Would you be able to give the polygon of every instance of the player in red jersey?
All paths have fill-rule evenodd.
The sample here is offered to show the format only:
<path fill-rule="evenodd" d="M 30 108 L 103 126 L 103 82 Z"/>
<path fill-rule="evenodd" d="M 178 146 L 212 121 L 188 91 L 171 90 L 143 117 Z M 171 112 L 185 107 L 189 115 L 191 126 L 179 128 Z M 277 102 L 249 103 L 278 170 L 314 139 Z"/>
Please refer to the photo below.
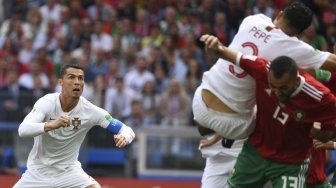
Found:
<path fill-rule="evenodd" d="M 335 149 L 334 147 L 334 143 L 333 141 L 329 141 L 325 143 L 321 142 L 317 140 L 314 140 L 314 146 L 312 152 L 312 157 L 308 170 L 306 185 L 307 188 L 331 188 L 332 186 L 328 181 L 326 173 L 326 162 L 327 164 L 326 155 L 326 150 L 331 150 Z M 310 71 L 310 74 L 321 81 L 330 89 L 333 94 L 336 94 L 336 72 L 332 73 L 328 71 L 324 70 L 322 70 L 316 69 L 318 70 Z"/>
<path fill-rule="evenodd" d="M 307 73 L 299 71 L 294 60 L 286 56 L 281 56 L 270 62 L 255 56 L 243 55 L 222 45 L 215 36 L 207 35 L 203 35 L 201 39 L 209 50 L 216 52 L 220 57 L 238 65 L 256 80 L 256 94 L 257 110 L 256 127 L 245 143 L 241 152 L 238 157 L 235 170 L 228 180 L 230 187 L 241 187 L 252 188 L 262 187 L 267 181 L 271 181 L 273 188 L 296 187 L 304 187 L 312 146 L 312 142 L 311 133 L 319 139 L 325 141 L 331 138 L 330 136 L 325 138 L 319 136 L 324 135 L 315 133 L 321 133 L 313 128 L 313 123 L 318 122 L 323 131 L 329 131 L 330 135 L 334 136 L 336 119 L 335 115 L 336 111 L 335 103 L 336 99 L 330 90 Z"/>

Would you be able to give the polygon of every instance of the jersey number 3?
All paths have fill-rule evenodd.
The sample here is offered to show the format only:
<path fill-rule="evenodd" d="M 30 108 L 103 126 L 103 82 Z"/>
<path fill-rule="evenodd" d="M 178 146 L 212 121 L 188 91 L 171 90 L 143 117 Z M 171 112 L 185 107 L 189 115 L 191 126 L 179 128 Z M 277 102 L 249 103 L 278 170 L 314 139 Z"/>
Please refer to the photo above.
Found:
<path fill-rule="evenodd" d="M 249 55 L 253 55 L 257 56 L 258 54 L 258 48 L 254 43 L 250 42 L 244 42 L 242 45 L 243 48 L 250 48 L 252 50 L 252 54 Z M 242 78 L 246 76 L 247 76 L 247 74 L 244 70 L 243 72 L 238 72 L 233 65 L 229 65 L 229 69 L 230 73 L 231 73 L 238 78 Z"/>

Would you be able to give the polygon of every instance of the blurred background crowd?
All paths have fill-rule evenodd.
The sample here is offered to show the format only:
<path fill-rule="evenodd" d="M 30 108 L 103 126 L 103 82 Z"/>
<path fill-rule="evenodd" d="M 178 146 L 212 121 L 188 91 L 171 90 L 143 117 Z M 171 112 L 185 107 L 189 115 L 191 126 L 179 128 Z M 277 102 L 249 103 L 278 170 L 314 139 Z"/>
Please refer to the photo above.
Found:
<path fill-rule="evenodd" d="M 196 87 L 200 84 L 203 72 L 209 69 L 216 59 L 206 54 L 199 39 L 202 34 L 214 34 L 225 44 L 229 44 L 237 31 L 241 21 L 248 15 L 262 13 L 272 18 L 291 0 L 0 0 L 0 122 L 20 122 L 31 109 L 35 101 L 49 92 L 57 92 L 61 88 L 56 84 L 61 65 L 77 62 L 86 69 L 84 96 L 93 103 L 109 111 L 113 117 L 120 119 L 136 130 L 143 126 L 193 126 L 191 106 L 192 97 Z M 336 0 L 301 0 L 315 12 L 313 24 L 299 37 L 319 50 L 333 52 L 333 46 L 336 40 Z M 104 139 L 112 139 L 104 133 L 89 134 L 89 144 L 100 146 L 108 144 Z"/>

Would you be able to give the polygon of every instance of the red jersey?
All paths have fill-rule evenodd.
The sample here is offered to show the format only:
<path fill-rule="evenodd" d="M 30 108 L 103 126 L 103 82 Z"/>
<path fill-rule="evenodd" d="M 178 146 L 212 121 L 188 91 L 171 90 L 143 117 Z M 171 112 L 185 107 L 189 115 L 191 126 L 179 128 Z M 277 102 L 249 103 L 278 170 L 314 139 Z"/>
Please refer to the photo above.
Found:
<path fill-rule="evenodd" d="M 256 126 L 254 132 L 250 135 L 248 140 L 258 151 L 260 155 L 266 158 L 280 163 L 291 164 L 299 164 L 309 157 L 312 146 L 312 140 L 310 137 L 310 130 L 313 126 L 313 122 L 320 122 L 322 129 L 334 130 L 336 121 L 336 109 L 335 105 L 336 99 L 329 89 L 317 81 L 307 73 L 301 72 L 299 76 L 301 80 L 300 84 L 293 93 L 290 99 L 283 103 L 280 102 L 269 87 L 268 76 L 270 62 L 264 59 L 258 58 L 254 56 L 242 56 L 240 59 L 240 66 L 256 80 L 256 95 L 257 111 Z"/>
<path fill-rule="evenodd" d="M 326 172 L 325 174 L 326 160 L 326 153 L 325 149 L 312 149 L 312 157 L 308 170 L 307 176 L 306 183 L 310 185 L 314 185 L 325 182 L 327 179 Z"/>
<path fill-rule="evenodd" d="M 325 149 L 319 149 L 317 150 L 313 149 L 312 152 L 312 157 L 308 170 L 306 183 L 310 185 L 314 185 L 322 183 L 328 180 L 327 179 L 327 178 L 325 170 L 326 166 L 326 153 Z M 329 81 L 323 84 L 325 85 L 330 89 L 333 94 L 336 94 L 336 73 L 334 72 L 331 77 Z"/>

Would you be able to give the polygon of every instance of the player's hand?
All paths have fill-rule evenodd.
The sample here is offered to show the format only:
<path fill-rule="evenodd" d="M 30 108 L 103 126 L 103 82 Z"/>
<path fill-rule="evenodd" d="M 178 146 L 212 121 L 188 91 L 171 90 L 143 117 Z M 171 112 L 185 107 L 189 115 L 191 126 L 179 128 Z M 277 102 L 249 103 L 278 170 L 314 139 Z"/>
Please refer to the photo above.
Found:
<path fill-rule="evenodd" d="M 65 115 L 61 115 L 61 116 L 54 120 L 46 123 L 45 126 L 45 132 L 47 132 L 51 130 L 57 129 L 61 127 L 66 127 L 70 126 L 70 119 L 69 117 Z"/>
<path fill-rule="evenodd" d="M 313 145 L 314 149 L 333 149 L 334 147 L 334 143 L 333 141 L 329 141 L 324 143 L 318 140 L 313 139 L 315 140 L 313 140 Z"/>
<path fill-rule="evenodd" d="M 322 131 L 321 128 L 321 124 L 317 122 L 314 122 L 313 126 L 310 130 L 310 134 L 311 138 L 318 140 L 324 143 L 335 138 L 336 135 L 336 131 L 325 131 L 327 130 Z"/>
<path fill-rule="evenodd" d="M 218 134 L 217 133 L 210 138 L 205 139 L 201 139 L 200 143 L 199 148 L 202 148 L 207 147 L 213 145 L 219 141 L 219 140 L 223 138 Z"/>
<path fill-rule="evenodd" d="M 217 142 L 214 142 L 211 138 L 210 140 L 206 139 L 201 139 L 200 143 L 199 148 L 202 148 L 210 146 L 216 143 Z"/>
<path fill-rule="evenodd" d="M 318 140 L 314 139 L 313 141 L 313 145 L 314 149 L 319 149 L 324 148 L 324 143 Z"/>
<path fill-rule="evenodd" d="M 223 46 L 221 42 L 220 42 L 218 38 L 212 35 L 211 35 L 206 34 L 201 36 L 200 41 L 204 42 L 205 46 L 207 50 L 212 50 L 210 51 L 216 52 L 220 51 L 221 47 Z"/>
<path fill-rule="evenodd" d="M 128 144 L 125 137 L 122 135 L 114 135 L 114 140 L 116 144 L 116 145 L 118 148 L 122 148 L 126 146 Z"/>

